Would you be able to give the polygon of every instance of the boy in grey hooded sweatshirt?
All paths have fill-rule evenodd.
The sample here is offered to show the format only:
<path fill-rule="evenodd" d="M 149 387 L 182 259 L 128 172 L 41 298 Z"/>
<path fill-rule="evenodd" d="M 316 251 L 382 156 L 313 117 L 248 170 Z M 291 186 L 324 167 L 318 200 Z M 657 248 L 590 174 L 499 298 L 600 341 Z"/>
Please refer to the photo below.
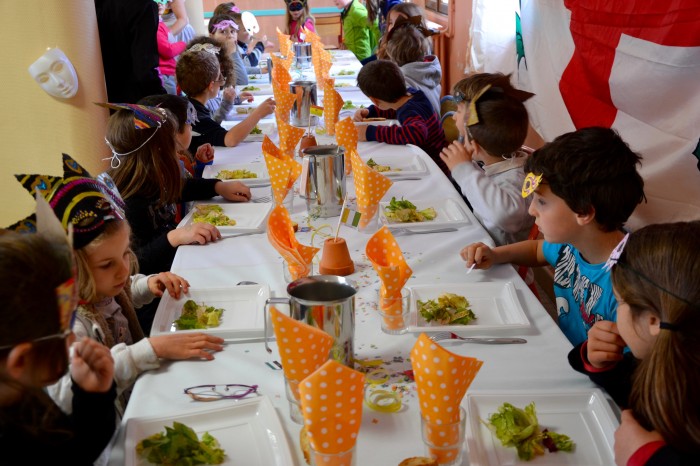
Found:
<path fill-rule="evenodd" d="M 422 91 L 431 103 L 436 112 L 440 114 L 441 81 L 442 75 L 440 62 L 435 55 L 429 55 L 430 45 L 424 33 L 416 25 L 406 22 L 400 25 L 398 24 L 392 29 L 391 34 L 387 42 L 386 52 L 391 60 L 398 64 L 405 78 L 407 87 L 411 87 Z"/>

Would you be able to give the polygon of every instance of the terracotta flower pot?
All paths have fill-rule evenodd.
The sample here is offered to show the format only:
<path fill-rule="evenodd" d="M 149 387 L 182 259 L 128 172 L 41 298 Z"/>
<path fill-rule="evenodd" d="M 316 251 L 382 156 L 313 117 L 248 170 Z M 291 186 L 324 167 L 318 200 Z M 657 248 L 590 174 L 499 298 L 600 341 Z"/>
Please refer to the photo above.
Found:
<path fill-rule="evenodd" d="M 300 152 L 309 147 L 312 147 L 318 145 L 316 140 L 314 136 L 310 134 L 305 134 L 301 139 L 299 148 L 299 152 Z"/>
<path fill-rule="evenodd" d="M 332 275 L 345 276 L 354 272 L 354 263 L 351 258 L 349 252 L 346 242 L 343 238 L 329 238 L 324 243 L 322 257 L 319 266 L 319 273 L 325 275 Z"/>

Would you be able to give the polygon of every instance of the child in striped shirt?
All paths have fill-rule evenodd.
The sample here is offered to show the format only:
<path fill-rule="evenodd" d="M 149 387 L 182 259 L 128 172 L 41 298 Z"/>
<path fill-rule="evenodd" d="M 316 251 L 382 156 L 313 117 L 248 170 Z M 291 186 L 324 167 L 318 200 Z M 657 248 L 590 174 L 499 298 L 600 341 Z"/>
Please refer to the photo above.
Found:
<path fill-rule="evenodd" d="M 397 64 L 388 60 L 376 60 L 365 65 L 360 71 L 357 78 L 359 88 L 374 104 L 366 108 L 357 110 L 354 116 L 354 121 L 362 121 L 369 118 L 397 119 L 400 125 L 387 126 L 357 125 L 358 137 L 360 141 L 374 141 L 398 145 L 413 144 L 425 151 L 450 179 L 450 173 L 445 163 L 439 156 L 446 143 L 439 116 L 423 92 L 406 86 L 404 77 L 401 70 Z"/>

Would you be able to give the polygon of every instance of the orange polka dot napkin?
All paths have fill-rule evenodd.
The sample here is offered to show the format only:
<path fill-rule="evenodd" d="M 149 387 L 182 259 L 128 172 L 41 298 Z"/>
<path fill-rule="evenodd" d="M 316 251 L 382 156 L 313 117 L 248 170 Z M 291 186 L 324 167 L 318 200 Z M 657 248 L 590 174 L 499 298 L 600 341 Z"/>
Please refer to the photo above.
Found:
<path fill-rule="evenodd" d="M 350 151 L 355 152 L 357 151 L 358 137 L 355 125 L 351 118 L 348 117 L 336 123 L 335 129 L 336 133 L 335 135 L 337 144 L 345 149 L 347 155 Z M 345 168 L 346 174 L 350 174 L 352 170 L 352 166 L 350 157 L 345 156 Z"/>
<path fill-rule="evenodd" d="M 283 155 L 290 158 L 294 157 L 295 148 L 305 133 L 305 129 L 293 126 L 286 121 L 279 118 L 277 118 L 277 123 L 280 145 L 279 149 Z"/>
<path fill-rule="evenodd" d="M 291 157 L 284 154 L 281 151 L 266 135 L 263 141 L 262 150 L 266 165 L 270 178 L 274 199 L 277 204 L 282 204 L 289 190 L 301 174 L 302 169 L 301 165 Z"/>
<path fill-rule="evenodd" d="M 424 418 L 432 423 L 448 424 L 460 421 L 460 405 L 463 398 L 483 363 L 476 358 L 461 356 L 448 351 L 438 344 L 430 340 L 426 334 L 422 332 L 411 351 L 411 359 L 421 413 Z M 433 425 L 427 436 L 428 440 L 437 447 L 447 446 L 460 442 L 458 425 L 446 425 L 441 428 Z M 454 459 L 458 449 L 441 448 L 431 451 L 437 458 L 439 464 L 446 463 Z"/>
<path fill-rule="evenodd" d="M 346 151 L 345 156 L 350 158 L 354 175 L 354 180 L 358 211 L 362 214 L 359 224 L 360 228 L 367 226 L 377 213 L 378 209 L 378 203 L 393 183 L 390 179 L 378 172 L 370 168 L 359 156 L 356 151 Z"/>
<path fill-rule="evenodd" d="M 335 125 L 338 120 L 338 116 L 344 102 L 340 94 L 334 89 L 334 79 L 329 78 L 324 81 L 324 95 L 323 99 L 324 107 L 324 121 L 327 135 L 335 135 Z"/>
<path fill-rule="evenodd" d="M 293 106 L 296 96 L 290 92 L 289 83 L 284 84 L 277 80 L 273 80 L 273 93 L 276 105 L 275 110 L 275 115 L 278 120 L 287 122 L 290 116 L 290 112 Z"/>
<path fill-rule="evenodd" d="M 272 74 L 273 80 L 273 84 L 275 81 L 281 84 L 287 84 L 293 80 L 289 71 L 294 57 L 288 58 L 284 58 L 276 55 L 272 55 L 271 57 L 273 64 Z"/>
<path fill-rule="evenodd" d="M 412 274 L 412 270 L 406 262 L 402 252 L 393 235 L 387 227 L 383 226 L 367 241 L 365 252 L 378 275 L 381 282 L 379 293 L 381 299 L 379 309 L 386 314 L 396 316 L 386 318 L 385 325 L 389 328 L 403 328 L 402 307 L 401 292 L 405 284 Z"/>
<path fill-rule="evenodd" d="M 310 264 L 314 256 L 319 250 L 319 248 L 303 245 L 298 242 L 295 236 L 291 219 L 287 210 L 281 203 L 273 208 L 268 218 L 268 227 L 267 229 L 268 239 L 271 244 L 282 256 L 286 260 L 289 267 L 290 274 L 293 280 L 309 275 L 310 271 Z"/>
<path fill-rule="evenodd" d="M 280 47 L 280 52 L 285 58 L 293 57 L 293 51 L 292 42 L 289 35 L 285 34 L 277 27 L 276 30 Z"/>
<path fill-rule="evenodd" d="M 270 312 L 270 320 L 273 326 L 286 379 L 299 382 L 311 374 L 329 359 L 330 351 L 333 345 L 333 337 L 322 330 L 292 318 L 271 307 Z"/>
<path fill-rule="evenodd" d="M 310 443 L 316 453 L 315 464 L 319 466 L 352 466 L 352 455 L 341 457 L 325 456 L 347 451 L 355 446 L 361 423 L 364 385 L 364 375 L 332 359 L 330 359 L 312 374 L 303 380 L 299 386 L 301 408 Z"/>

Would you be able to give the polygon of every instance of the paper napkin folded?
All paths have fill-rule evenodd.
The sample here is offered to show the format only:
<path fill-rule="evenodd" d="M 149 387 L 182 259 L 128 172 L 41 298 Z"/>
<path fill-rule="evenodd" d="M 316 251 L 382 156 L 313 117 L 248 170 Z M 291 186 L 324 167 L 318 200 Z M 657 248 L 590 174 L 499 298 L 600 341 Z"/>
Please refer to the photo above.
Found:
<path fill-rule="evenodd" d="M 294 157 L 295 148 L 305 133 L 305 129 L 293 126 L 286 121 L 277 118 L 278 131 L 280 143 L 279 149 L 283 155 L 290 158 Z"/>
<path fill-rule="evenodd" d="M 402 306 L 401 292 L 406 282 L 411 276 L 412 270 L 406 262 L 402 252 L 398 244 L 388 228 L 384 226 L 373 235 L 367 243 L 365 253 L 378 275 L 381 282 L 379 293 L 380 299 L 380 311 L 389 315 L 394 315 L 398 317 L 388 317 L 385 325 L 389 328 L 400 328 L 404 327 L 403 319 L 400 315 L 402 311 Z"/>
<path fill-rule="evenodd" d="M 333 343 L 333 337 L 322 330 L 285 315 L 273 307 L 270 307 L 270 318 L 275 334 L 283 367 L 284 373 L 288 380 L 293 380 L 299 382 L 311 374 L 328 360 Z"/>
<path fill-rule="evenodd" d="M 276 30 L 278 38 L 280 49 L 280 53 L 284 56 L 288 58 L 293 56 L 293 50 L 292 43 L 291 39 L 289 35 L 285 34 L 278 28 Z"/>
<path fill-rule="evenodd" d="M 311 445 L 316 453 L 315 464 L 319 466 L 350 466 L 353 460 L 350 456 L 341 458 L 323 455 L 340 453 L 351 449 L 355 446 L 361 422 L 364 385 L 364 375 L 337 362 L 330 359 L 312 374 L 303 380 L 299 387 L 302 412 Z"/>
<path fill-rule="evenodd" d="M 337 145 L 342 146 L 345 150 L 345 154 L 357 151 L 358 137 L 355 125 L 351 118 L 348 117 L 335 124 L 336 139 Z M 352 170 L 351 158 L 347 156 L 345 158 L 345 168 L 346 174 L 350 174 Z"/>
<path fill-rule="evenodd" d="M 450 352 L 428 338 L 426 334 L 422 332 L 411 351 L 411 359 L 421 413 L 423 417 L 432 423 L 448 424 L 458 422 L 460 418 L 460 404 L 467 390 L 484 362 L 475 358 L 462 356 Z M 458 429 L 445 426 L 445 428 L 434 428 L 428 432 L 428 440 L 434 445 L 439 447 L 447 445 L 452 445 L 460 441 Z M 447 462 L 457 454 L 457 450 L 441 449 L 430 452 L 437 456 L 439 464 Z"/>
<path fill-rule="evenodd" d="M 289 190 L 292 189 L 295 182 L 300 175 L 302 169 L 301 165 L 290 156 L 283 154 L 279 148 L 265 135 L 262 146 L 262 150 L 266 165 L 270 178 L 271 185 L 274 198 L 276 204 L 282 204 Z"/>
<path fill-rule="evenodd" d="M 387 191 L 392 186 L 393 182 L 383 175 L 370 168 L 359 156 L 356 151 L 345 152 L 346 157 L 350 158 L 355 180 L 355 187 L 358 211 L 362 214 L 359 225 L 361 229 L 368 225 L 377 213 L 379 202 Z"/>
<path fill-rule="evenodd" d="M 334 87 L 334 78 L 329 78 L 324 81 L 324 96 L 323 100 L 324 106 L 324 121 L 327 135 L 335 135 L 335 126 L 338 120 L 338 116 L 344 102 L 341 96 Z"/>
<path fill-rule="evenodd" d="M 275 115 L 278 121 L 282 121 L 286 122 L 289 120 L 290 112 L 293 106 L 296 96 L 290 92 L 289 81 L 284 78 L 280 78 L 283 80 L 273 80 L 273 94 L 276 106 L 275 109 Z"/>
<path fill-rule="evenodd" d="M 293 280 L 303 277 L 308 276 L 310 272 L 310 264 L 314 256 L 319 250 L 319 248 L 303 245 L 298 242 L 295 236 L 291 219 L 288 212 L 281 204 L 274 207 L 269 215 L 267 232 L 269 242 L 280 254 L 287 262 L 290 274 Z"/>

